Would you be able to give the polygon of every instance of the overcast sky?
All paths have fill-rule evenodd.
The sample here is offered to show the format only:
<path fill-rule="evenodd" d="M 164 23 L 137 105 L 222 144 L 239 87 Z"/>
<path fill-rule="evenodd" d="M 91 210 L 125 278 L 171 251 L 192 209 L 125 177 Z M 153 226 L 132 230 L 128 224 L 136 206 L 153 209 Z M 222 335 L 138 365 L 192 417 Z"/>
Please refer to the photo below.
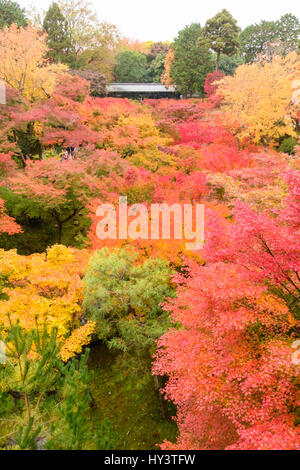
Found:
<path fill-rule="evenodd" d="M 124 36 L 144 41 L 148 40 L 161 41 L 167 40 L 172 41 L 177 34 L 184 26 L 193 22 L 198 22 L 202 25 L 211 17 L 225 7 L 237 20 L 240 27 L 244 28 L 248 25 L 263 20 L 276 20 L 286 13 L 291 13 L 300 18 L 300 2 L 296 0 L 254 0 L 250 1 L 236 0 L 147 0 L 104 0 L 100 1 L 92 0 L 100 20 L 105 20 L 116 25 Z M 18 0 L 23 8 L 33 3 L 46 10 L 52 0 Z"/>

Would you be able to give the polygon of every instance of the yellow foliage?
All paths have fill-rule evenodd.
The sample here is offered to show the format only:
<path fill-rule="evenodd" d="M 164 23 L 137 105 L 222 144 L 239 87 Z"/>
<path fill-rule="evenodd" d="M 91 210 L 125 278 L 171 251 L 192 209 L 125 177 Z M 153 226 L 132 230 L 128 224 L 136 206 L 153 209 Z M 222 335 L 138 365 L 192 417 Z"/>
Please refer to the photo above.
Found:
<path fill-rule="evenodd" d="M 71 335 L 67 339 L 61 349 L 60 354 L 63 361 L 66 362 L 71 358 L 78 354 L 82 351 L 82 347 L 90 342 L 91 336 L 95 329 L 96 323 L 91 321 L 73 331 Z"/>
<path fill-rule="evenodd" d="M 12 24 L 9 28 L 5 26 L 0 32 L 0 80 L 4 81 L 6 84 L 20 92 L 25 98 L 32 101 L 41 98 L 45 98 L 50 95 L 55 85 L 57 75 L 68 68 L 61 64 L 49 64 L 45 58 L 47 51 L 46 36 L 36 28 L 29 26 L 25 28 L 18 28 L 16 24 Z"/>
<path fill-rule="evenodd" d="M 169 50 L 166 56 L 165 61 L 164 67 L 164 71 L 161 77 L 161 81 L 166 87 L 167 88 L 172 85 L 174 84 L 174 83 L 170 75 L 171 71 L 171 66 L 175 59 L 174 57 L 174 53 L 172 49 L 169 49 Z"/>
<path fill-rule="evenodd" d="M 21 326 L 28 329 L 34 328 L 36 319 L 41 326 L 45 323 L 49 329 L 54 326 L 58 328 L 58 340 L 64 340 L 75 327 L 79 326 L 79 321 L 81 314 L 82 290 L 82 277 L 90 254 L 85 250 L 78 250 L 60 245 L 54 245 L 48 249 L 46 253 L 27 256 L 18 255 L 16 250 L 6 251 L 0 249 L 0 273 L 8 282 L 8 287 L 2 289 L 9 299 L 0 300 L 0 325 L 5 327 L 8 323 L 8 313 L 13 323 L 18 319 Z"/>
<path fill-rule="evenodd" d="M 154 172 L 161 169 L 163 167 L 167 167 L 176 168 L 176 162 L 173 156 L 161 151 L 155 146 L 152 147 L 134 154 L 129 159 L 130 163 L 138 167 L 143 167 L 150 170 Z"/>
<path fill-rule="evenodd" d="M 220 83 L 218 93 L 224 96 L 225 103 L 231 118 L 236 119 L 241 127 L 239 134 L 241 138 L 249 138 L 256 143 L 268 143 L 284 135 L 296 136 L 295 127 L 293 118 L 295 114 L 294 105 L 292 101 L 293 91 L 293 82 L 300 77 L 300 60 L 297 53 L 293 52 L 285 57 L 276 57 L 271 62 L 246 64 L 238 67 L 234 76 L 227 76 Z"/>

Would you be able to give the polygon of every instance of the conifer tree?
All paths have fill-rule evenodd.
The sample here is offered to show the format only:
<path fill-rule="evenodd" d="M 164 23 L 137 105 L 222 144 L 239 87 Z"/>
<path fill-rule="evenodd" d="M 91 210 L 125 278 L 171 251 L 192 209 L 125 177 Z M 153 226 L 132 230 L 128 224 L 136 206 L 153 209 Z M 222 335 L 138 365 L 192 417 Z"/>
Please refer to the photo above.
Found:
<path fill-rule="evenodd" d="M 14 23 L 19 26 L 26 27 L 27 23 L 25 16 L 24 9 L 21 9 L 20 5 L 16 2 L 9 0 L 0 0 L 0 29 L 5 26 L 9 26 Z"/>
<path fill-rule="evenodd" d="M 239 29 L 236 21 L 227 10 L 223 9 L 222 11 L 207 21 L 203 30 L 203 33 L 208 45 L 217 55 L 216 66 L 216 70 L 219 70 L 221 53 L 231 56 L 236 53 L 239 45 L 238 39 Z"/>
<path fill-rule="evenodd" d="M 55 2 L 50 5 L 43 22 L 43 30 L 48 34 L 47 43 L 49 48 L 48 57 L 54 62 L 60 62 L 68 64 L 72 64 L 72 58 L 74 58 L 70 36 L 68 30 L 68 26 L 67 21 L 62 13 L 60 8 L 58 4 Z"/>
<path fill-rule="evenodd" d="M 170 75 L 175 84 L 178 91 L 184 95 L 197 93 L 198 94 L 203 94 L 205 80 L 207 73 L 213 72 L 213 66 L 212 55 L 207 46 L 199 41 L 202 36 L 202 29 L 200 24 L 194 23 L 180 31 L 172 47 L 174 54 L 174 60 L 171 65 Z"/>

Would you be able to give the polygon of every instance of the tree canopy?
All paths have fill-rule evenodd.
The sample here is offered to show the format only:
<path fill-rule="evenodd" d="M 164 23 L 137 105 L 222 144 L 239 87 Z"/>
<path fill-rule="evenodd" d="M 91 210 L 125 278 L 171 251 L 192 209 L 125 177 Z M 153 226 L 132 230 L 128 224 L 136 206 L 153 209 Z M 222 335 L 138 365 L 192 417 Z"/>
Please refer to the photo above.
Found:
<path fill-rule="evenodd" d="M 275 42 L 278 40 L 282 42 L 283 46 L 282 52 L 287 53 L 293 50 L 297 50 L 300 32 L 300 22 L 298 18 L 291 14 L 286 14 L 277 21 L 268 21 L 262 20 L 260 23 L 251 25 L 247 27 L 241 32 L 240 37 L 241 49 L 244 55 L 246 62 L 252 62 L 258 54 L 262 52 L 265 44 Z"/>
<path fill-rule="evenodd" d="M 117 56 L 117 62 L 115 68 L 115 81 L 120 82 L 143 82 L 147 81 L 147 59 L 145 55 L 135 51 L 124 51 Z"/>
<path fill-rule="evenodd" d="M 237 25 L 237 22 L 227 10 L 223 9 L 222 11 L 207 21 L 203 29 L 203 35 L 206 40 L 208 45 L 217 55 L 216 66 L 216 70 L 219 70 L 220 64 L 220 57 L 221 53 L 231 56 L 237 52 L 239 45 L 238 39 L 239 29 Z"/>
<path fill-rule="evenodd" d="M 43 23 L 43 29 L 47 34 L 47 43 L 49 50 L 47 56 L 54 62 L 60 62 L 69 64 L 72 60 L 72 47 L 71 38 L 69 33 L 68 24 L 60 9 L 59 5 L 54 1 L 50 6 L 45 15 Z"/>
<path fill-rule="evenodd" d="M 18 3 L 11 0 L 0 0 L 0 29 L 5 26 L 9 26 L 14 23 L 20 26 L 26 27 L 27 23 L 24 9 L 22 9 Z"/>
<path fill-rule="evenodd" d="M 206 44 L 203 44 L 198 40 L 203 37 L 202 29 L 200 24 L 194 23 L 180 31 L 173 44 L 172 48 L 174 55 L 174 59 L 171 64 L 170 75 L 175 84 L 178 91 L 184 95 L 192 94 L 194 93 L 203 94 L 204 84 L 207 73 L 212 72 L 213 68 L 213 64 L 212 55 Z"/>

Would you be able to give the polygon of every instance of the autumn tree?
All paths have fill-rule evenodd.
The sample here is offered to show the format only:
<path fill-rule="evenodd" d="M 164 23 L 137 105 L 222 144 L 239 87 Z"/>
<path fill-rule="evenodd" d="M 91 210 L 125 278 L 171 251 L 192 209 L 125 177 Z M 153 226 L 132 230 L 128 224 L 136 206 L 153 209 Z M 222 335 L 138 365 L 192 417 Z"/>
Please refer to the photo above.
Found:
<path fill-rule="evenodd" d="M 32 162 L 26 166 L 25 170 L 7 180 L 8 186 L 1 187 L 1 196 L 6 202 L 8 214 L 12 217 L 16 217 L 23 229 L 24 233 L 19 235 L 14 244 L 18 243 L 19 249 L 24 253 L 30 253 L 38 250 L 42 251 L 49 245 L 63 242 L 68 244 L 80 246 L 84 241 L 84 236 L 90 225 L 90 221 L 87 216 L 88 212 L 86 206 L 97 188 L 96 179 L 87 168 L 88 166 L 76 161 L 69 161 L 61 162 L 55 157 L 47 160 Z M 7 246 L 13 242 L 6 240 Z"/>
<path fill-rule="evenodd" d="M 207 75 L 205 82 L 204 90 L 206 95 L 209 97 L 215 94 L 217 90 L 218 86 L 218 82 L 224 77 L 224 74 L 219 70 L 214 72 Z"/>
<path fill-rule="evenodd" d="M 113 77 L 114 70 L 117 60 L 117 56 L 119 52 L 119 46 L 121 38 L 118 28 L 114 25 L 107 22 L 100 22 L 94 33 L 93 43 L 89 47 L 84 49 L 78 58 L 77 66 L 83 69 L 93 70 L 94 72 L 102 73 L 106 78 L 109 82 Z"/>
<path fill-rule="evenodd" d="M 169 379 L 165 389 L 166 396 L 173 399 L 179 408 L 177 417 L 180 433 L 177 444 L 166 442 L 162 445 L 163 449 L 281 449 L 298 449 L 297 412 L 298 362 L 292 360 L 292 344 L 296 337 L 296 330 L 299 317 L 299 209 L 299 171 L 291 171 L 282 175 L 289 188 L 289 193 L 283 210 L 273 213 L 253 211 L 249 206 L 237 201 L 233 213 L 234 220 L 230 222 L 214 212 L 208 212 L 206 241 L 202 255 L 206 265 L 190 263 L 187 274 L 177 276 L 177 297 L 165 306 L 171 313 L 174 323 L 181 323 L 181 328 L 170 329 L 160 341 L 154 372 L 167 375 Z"/>
<path fill-rule="evenodd" d="M 193 94 L 203 94 L 204 82 L 207 74 L 213 70 L 212 55 L 207 46 L 199 42 L 199 38 L 202 38 L 202 28 L 199 24 L 194 23 L 180 31 L 172 46 L 172 48 L 174 55 L 174 60 L 171 64 L 170 75 L 175 84 L 178 91 L 184 95 Z"/>
<path fill-rule="evenodd" d="M 6 233 L 10 235 L 20 232 L 21 230 L 20 226 L 14 221 L 14 219 L 6 214 L 5 209 L 4 201 L 0 198 L 0 233 Z"/>
<path fill-rule="evenodd" d="M 69 74 L 78 76 L 89 82 L 90 86 L 90 92 L 92 96 L 102 96 L 106 95 L 107 91 L 107 82 L 106 77 L 102 73 L 95 70 L 91 70 L 87 69 L 85 70 L 72 70 L 68 71 Z"/>
<path fill-rule="evenodd" d="M 240 124 L 240 129 L 239 136 L 249 138 L 256 143 L 266 143 L 278 141 L 284 135 L 295 137 L 295 122 L 293 117 L 295 112 L 292 109 L 292 84 L 299 73 L 299 68 L 300 64 L 298 55 L 294 52 L 285 57 L 278 57 L 262 65 L 258 63 L 248 64 L 244 64 L 237 69 L 234 77 L 226 77 L 219 89 L 228 104 L 231 114 Z"/>
<path fill-rule="evenodd" d="M 14 23 L 19 26 L 26 27 L 27 23 L 25 16 L 24 8 L 23 10 L 18 3 L 11 0 L 0 0 L 0 30 L 5 26 L 10 27 Z"/>
<path fill-rule="evenodd" d="M 164 68 L 163 72 L 161 76 L 161 81 L 167 88 L 172 85 L 174 83 L 171 77 L 171 66 L 175 59 L 173 49 L 169 49 L 169 50 L 165 58 L 164 64 Z"/>
<path fill-rule="evenodd" d="M 26 98 L 33 101 L 39 98 L 47 98 L 51 93 L 55 85 L 57 73 L 65 69 L 62 65 L 49 65 L 45 57 L 47 53 L 46 37 L 40 33 L 37 29 L 30 26 L 18 28 L 14 23 L 10 28 L 6 27 L 0 31 L 0 77 L 5 83 L 19 92 Z"/>
<path fill-rule="evenodd" d="M 168 43 L 158 42 L 157 42 L 152 45 L 151 46 L 149 51 L 147 55 L 149 62 L 150 62 L 155 59 L 158 55 L 163 55 L 165 56 L 167 54 L 170 47 Z"/>
<path fill-rule="evenodd" d="M 236 21 L 227 10 L 223 9 L 222 11 L 207 21 L 203 29 L 203 34 L 208 46 L 217 53 L 216 70 L 219 70 L 220 66 L 220 59 L 221 53 L 230 56 L 236 53 L 239 45 L 238 38 L 239 29 Z"/>

